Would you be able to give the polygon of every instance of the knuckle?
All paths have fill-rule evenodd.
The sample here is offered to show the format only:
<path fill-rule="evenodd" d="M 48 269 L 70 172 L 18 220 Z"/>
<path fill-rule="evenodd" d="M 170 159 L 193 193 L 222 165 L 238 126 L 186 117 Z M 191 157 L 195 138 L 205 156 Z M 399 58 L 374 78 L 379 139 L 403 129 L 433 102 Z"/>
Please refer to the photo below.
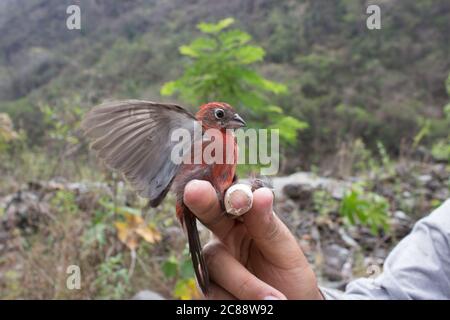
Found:
<path fill-rule="evenodd" d="M 208 268 L 218 265 L 218 263 L 217 262 L 220 256 L 220 253 L 222 249 L 220 244 L 216 242 L 210 242 L 204 247 L 203 252 L 204 257 Z"/>
<path fill-rule="evenodd" d="M 263 234 L 264 239 L 268 241 L 271 241 L 277 239 L 280 235 L 281 231 L 280 222 L 275 219 L 273 214 L 271 214 L 268 219 L 266 223 L 266 229 L 264 233 Z"/>
<path fill-rule="evenodd" d="M 237 294 L 235 295 L 241 299 L 244 299 L 249 296 L 249 292 L 251 291 L 251 284 L 253 279 L 251 277 L 247 277 L 247 278 L 243 280 L 241 284 L 240 283 L 237 289 Z"/>

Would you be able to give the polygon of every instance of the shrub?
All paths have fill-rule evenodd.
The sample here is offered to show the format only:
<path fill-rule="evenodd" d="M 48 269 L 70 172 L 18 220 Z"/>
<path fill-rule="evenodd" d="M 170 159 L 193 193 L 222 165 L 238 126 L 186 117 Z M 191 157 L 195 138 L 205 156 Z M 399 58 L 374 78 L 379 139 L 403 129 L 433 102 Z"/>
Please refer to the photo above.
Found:
<path fill-rule="evenodd" d="M 382 229 L 386 232 L 390 230 L 388 213 L 389 209 L 389 203 L 385 198 L 377 194 L 369 192 L 366 192 L 360 188 L 354 187 L 348 192 L 347 192 L 342 200 L 339 211 L 342 216 L 347 219 L 347 222 L 352 225 L 359 223 L 370 228 L 371 232 L 376 235 Z"/>

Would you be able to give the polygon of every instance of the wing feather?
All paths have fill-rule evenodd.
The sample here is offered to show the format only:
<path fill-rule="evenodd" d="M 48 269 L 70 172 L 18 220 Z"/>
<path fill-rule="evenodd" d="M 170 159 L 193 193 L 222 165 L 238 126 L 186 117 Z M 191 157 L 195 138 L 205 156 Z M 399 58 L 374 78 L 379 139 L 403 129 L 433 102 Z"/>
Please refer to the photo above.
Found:
<path fill-rule="evenodd" d="M 173 130 L 180 128 L 188 130 L 193 138 L 195 127 L 200 125 L 196 120 L 194 116 L 183 108 L 177 105 L 138 100 L 127 100 L 106 103 L 96 107 L 87 114 L 82 123 L 82 127 L 86 135 L 92 140 L 91 147 L 105 163 L 110 168 L 120 171 L 141 196 L 149 198 L 150 202 L 156 205 L 162 200 L 179 168 L 170 158 L 172 150 L 177 142 L 172 142 L 170 138 Z"/>

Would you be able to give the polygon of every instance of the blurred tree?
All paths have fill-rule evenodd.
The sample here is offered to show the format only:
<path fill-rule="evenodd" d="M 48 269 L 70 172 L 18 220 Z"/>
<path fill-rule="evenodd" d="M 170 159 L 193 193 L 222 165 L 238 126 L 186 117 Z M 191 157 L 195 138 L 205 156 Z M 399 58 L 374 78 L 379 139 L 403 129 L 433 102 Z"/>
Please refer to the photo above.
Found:
<path fill-rule="evenodd" d="M 246 113 L 246 117 L 255 120 L 254 126 L 262 125 L 280 129 L 280 138 L 286 143 L 295 143 L 297 136 L 297 131 L 307 127 L 307 123 L 290 116 L 284 114 L 283 109 L 271 103 L 270 94 L 276 95 L 286 93 L 288 89 L 285 85 L 268 80 L 255 71 L 252 65 L 263 60 L 265 52 L 261 47 L 249 44 L 251 36 L 243 31 L 236 29 L 227 29 L 235 22 L 231 17 L 215 23 L 200 23 L 197 27 L 205 35 L 196 39 L 189 44 L 181 46 L 179 50 L 181 54 L 189 58 L 189 62 L 182 76 L 177 80 L 165 83 L 161 90 L 161 95 L 168 96 L 179 93 L 182 99 L 195 105 L 199 105 L 208 101 L 225 101 Z"/>
<path fill-rule="evenodd" d="M 20 136 L 14 130 L 12 122 L 8 114 L 4 113 L 0 113 L 0 151 L 4 151 L 7 147 L 9 142 L 10 142 L 18 138 Z"/>
<path fill-rule="evenodd" d="M 438 140 L 432 147 L 432 154 L 434 158 L 438 160 L 450 162 L 450 133 L 449 131 L 447 138 Z M 444 108 L 446 126 L 447 128 L 447 132 L 450 125 L 450 101 Z M 450 98 L 450 73 L 446 82 L 446 90 Z"/>

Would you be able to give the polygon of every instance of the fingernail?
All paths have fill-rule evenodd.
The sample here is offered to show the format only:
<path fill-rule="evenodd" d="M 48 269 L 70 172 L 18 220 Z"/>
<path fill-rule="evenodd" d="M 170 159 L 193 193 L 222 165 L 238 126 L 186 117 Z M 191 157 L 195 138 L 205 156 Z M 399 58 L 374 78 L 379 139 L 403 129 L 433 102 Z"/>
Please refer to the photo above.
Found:
<path fill-rule="evenodd" d="M 263 300 L 280 300 L 279 298 L 271 295 L 264 297 Z"/>
<path fill-rule="evenodd" d="M 196 179 L 192 179 L 194 180 L 189 181 L 189 184 L 195 184 L 193 185 L 201 183 L 201 180 Z"/>
<path fill-rule="evenodd" d="M 197 190 L 199 188 L 205 187 L 208 183 L 207 181 L 194 179 L 194 180 L 189 181 L 186 185 L 185 188 L 185 190 L 187 186 L 187 188 Z"/>
<path fill-rule="evenodd" d="M 189 185 L 189 187 L 194 185 L 197 184 L 198 180 L 194 179 L 195 180 L 190 180 L 186 185 L 185 187 L 188 187 Z"/>

